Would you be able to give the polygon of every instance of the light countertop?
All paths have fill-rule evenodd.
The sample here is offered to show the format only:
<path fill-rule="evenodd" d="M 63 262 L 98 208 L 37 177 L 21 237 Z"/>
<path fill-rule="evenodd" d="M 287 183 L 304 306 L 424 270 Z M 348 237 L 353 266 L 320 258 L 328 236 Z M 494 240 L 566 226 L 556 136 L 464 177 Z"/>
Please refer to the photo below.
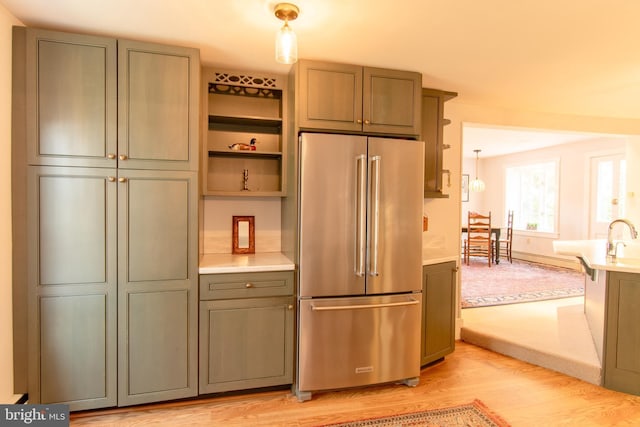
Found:
<path fill-rule="evenodd" d="M 606 250 L 607 241 L 602 238 L 597 240 L 559 240 L 553 241 L 553 248 L 555 253 L 562 255 L 576 256 L 583 259 L 587 266 L 594 270 L 601 270 L 622 272 L 635 273 L 640 273 L 640 258 L 625 257 L 625 247 L 620 246 L 619 251 L 619 256 L 614 260 L 608 259 Z"/>
<path fill-rule="evenodd" d="M 294 270 L 295 266 L 291 260 L 281 253 L 277 252 L 270 252 L 266 253 L 261 253 L 241 255 L 227 254 L 204 254 L 200 256 L 199 269 L 199 274 L 235 273 L 250 272 L 283 271 Z"/>
<path fill-rule="evenodd" d="M 423 258 L 422 263 L 423 266 L 428 265 L 432 265 L 451 261 L 455 261 L 458 262 L 459 258 L 458 256 L 450 256 L 446 257 L 439 257 L 429 258 L 427 259 Z"/>

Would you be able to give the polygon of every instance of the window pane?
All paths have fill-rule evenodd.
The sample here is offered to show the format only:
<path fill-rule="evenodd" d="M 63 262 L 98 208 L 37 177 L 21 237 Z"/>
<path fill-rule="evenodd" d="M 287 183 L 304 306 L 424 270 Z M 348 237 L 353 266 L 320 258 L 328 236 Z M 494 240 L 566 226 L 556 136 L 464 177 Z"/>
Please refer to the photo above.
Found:
<path fill-rule="evenodd" d="M 555 232 L 557 214 L 558 186 L 558 161 L 542 163 L 506 168 L 506 210 L 514 210 L 514 229 L 548 232 Z"/>
<path fill-rule="evenodd" d="M 612 219 L 612 208 L 611 201 L 613 198 L 613 161 L 600 161 L 598 164 L 597 178 L 598 176 L 597 187 L 597 198 L 596 213 L 598 222 L 610 222 Z"/>

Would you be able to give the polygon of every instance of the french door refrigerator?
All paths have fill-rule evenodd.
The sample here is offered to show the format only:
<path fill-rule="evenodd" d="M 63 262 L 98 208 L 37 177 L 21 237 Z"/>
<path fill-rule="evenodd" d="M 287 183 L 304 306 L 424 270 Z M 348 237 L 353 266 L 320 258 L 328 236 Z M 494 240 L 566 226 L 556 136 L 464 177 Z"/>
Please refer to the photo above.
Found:
<path fill-rule="evenodd" d="M 300 162 L 299 201 L 299 251 L 297 372 L 295 391 L 300 401 L 309 400 L 313 391 L 341 388 L 396 381 L 402 381 L 409 385 L 417 385 L 420 372 L 420 335 L 421 325 L 423 177 L 424 144 L 420 141 L 350 135 L 303 133 L 299 141 Z"/>

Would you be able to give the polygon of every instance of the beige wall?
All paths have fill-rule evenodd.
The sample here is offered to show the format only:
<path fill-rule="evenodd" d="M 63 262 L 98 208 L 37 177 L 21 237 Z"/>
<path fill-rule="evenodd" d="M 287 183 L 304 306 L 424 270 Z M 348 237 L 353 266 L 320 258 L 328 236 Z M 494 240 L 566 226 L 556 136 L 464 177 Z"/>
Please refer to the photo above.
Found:
<path fill-rule="evenodd" d="M 0 150 L 3 154 L 0 158 L 0 404 L 15 403 L 15 398 L 13 390 L 12 302 L 11 292 L 12 280 L 11 207 L 11 81 L 11 54 L 12 26 L 22 24 L 0 4 L 0 95 Z"/>

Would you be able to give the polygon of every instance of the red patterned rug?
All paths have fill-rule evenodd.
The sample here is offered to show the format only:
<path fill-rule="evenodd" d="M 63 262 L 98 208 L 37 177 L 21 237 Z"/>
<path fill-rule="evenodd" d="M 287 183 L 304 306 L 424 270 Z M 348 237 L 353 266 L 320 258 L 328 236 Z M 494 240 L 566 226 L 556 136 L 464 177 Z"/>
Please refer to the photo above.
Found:
<path fill-rule="evenodd" d="M 470 265 L 462 264 L 461 279 L 461 300 L 462 308 L 466 308 L 510 304 L 564 298 L 584 295 L 584 274 L 579 271 L 541 264 L 528 262 L 514 259 L 512 264 L 504 260 L 499 264 L 488 267 L 486 261 L 470 259 Z"/>
<path fill-rule="evenodd" d="M 325 425 L 325 427 L 414 427 L 420 426 L 431 427 L 509 427 L 508 423 L 492 411 L 478 399 L 469 404 L 440 409 L 422 411 L 379 418 L 375 418 L 336 424 Z"/>

